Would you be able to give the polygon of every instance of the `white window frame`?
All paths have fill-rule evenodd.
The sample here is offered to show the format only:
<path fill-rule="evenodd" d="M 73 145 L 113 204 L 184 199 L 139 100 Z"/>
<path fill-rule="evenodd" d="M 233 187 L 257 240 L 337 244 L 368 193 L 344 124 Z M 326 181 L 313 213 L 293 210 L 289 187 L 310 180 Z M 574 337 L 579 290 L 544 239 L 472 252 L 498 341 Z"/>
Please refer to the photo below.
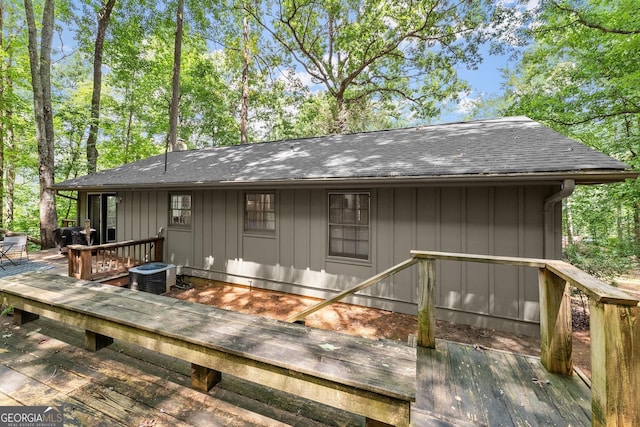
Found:
<path fill-rule="evenodd" d="M 277 210 L 277 197 L 275 191 L 257 191 L 253 192 L 249 191 L 244 193 L 243 198 L 243 223 L 244 231 L 248 233 L 275 234 L 276 230 Z"/>
<path fill-rule="evenodd" d="M 169 226 L 174 227 L 179 227 L 190 228 L 192 224 L 193 215 L 193 196 L 189 193 L 184 193 L 174 192 L 169 194 Z"/>
<path fill-rule="evenodd" d="M 328 211 L 327 221 L 328 243 L 328 256 L 363 261 L 370 261 L 372 249 L 371 234 L 371 207 L 372 195 L 370 191 L 345 191 L 343 192 L 329 192 L 327 197 Z M 361 197 L 366 197 L 366 207 L 361 205 Z M 338 197 L 342 197 L 340 207 L 337 202 Z M 354 204 L 349 207 L 349 203 Z"/>

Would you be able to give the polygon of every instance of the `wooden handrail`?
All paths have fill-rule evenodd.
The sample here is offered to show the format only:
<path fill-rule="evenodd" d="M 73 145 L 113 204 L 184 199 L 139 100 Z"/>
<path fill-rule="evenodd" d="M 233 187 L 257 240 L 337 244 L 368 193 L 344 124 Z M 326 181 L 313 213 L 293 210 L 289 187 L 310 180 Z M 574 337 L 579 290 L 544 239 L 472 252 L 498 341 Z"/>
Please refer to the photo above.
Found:
<path fill-rule="evenodd" d="M 640 301 L 616 288 L 563 261 L 540 259 L 413 250 L 411 258 L 361 283 L 311 307 L 296 315 L 289 317 L 288 321 L 297 321 L 364 288 L 371 286 L 400 271 L 418 263 L 418 345 L 435 348 L 435 261 L 442 260 L 520 266 L 537 268 L 539 272 L 541 354 L 541 362 L 549 372 L 565 375 L 573 375 L 571 308 L 571 285 L 587 293 L 590 299 L 592 420 L 592 426 L 640 426 L 640 407 L 637 400 L 640 395 Z"/>
<path fill-rule="evenodd" d="M 331 298 L 321 302 L 306 309 L 301 312 L 286 319 L 286 321 L 292 323 L 302 319 L 315 312 L 344 298 L 349 295 L 371 286 L 385 279 L 398 272 L 415 264 L 418 261 L 414 259 L 409 259 L 376 275 L 353 287 L 342 292 Z"/>
<path fill-rule="evenodd" d="M 89 280 L 97 280 L 125 273 L 132 267 L 148 262 L 161 262 L 163 258 L 163 237 L 154 237 L 145 239 L 125 241 L 92 246 L 80 245 L 68 245 L 69 276 L 80 279 Z"/>

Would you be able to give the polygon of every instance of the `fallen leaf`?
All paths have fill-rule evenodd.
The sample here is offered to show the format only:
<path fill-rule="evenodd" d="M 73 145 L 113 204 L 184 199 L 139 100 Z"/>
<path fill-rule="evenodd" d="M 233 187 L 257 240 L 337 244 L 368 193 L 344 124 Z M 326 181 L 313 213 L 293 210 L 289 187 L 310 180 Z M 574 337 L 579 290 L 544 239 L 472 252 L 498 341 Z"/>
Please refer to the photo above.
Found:
<path fill-rule="evenodd" d="M 332 345 L 328 343 L 324 343 L 326 344 L 321 344 L 320 347 L 325 350 L 329 351 L 333 351 L 338 349 L 341 347 L 337 347 Z"/>

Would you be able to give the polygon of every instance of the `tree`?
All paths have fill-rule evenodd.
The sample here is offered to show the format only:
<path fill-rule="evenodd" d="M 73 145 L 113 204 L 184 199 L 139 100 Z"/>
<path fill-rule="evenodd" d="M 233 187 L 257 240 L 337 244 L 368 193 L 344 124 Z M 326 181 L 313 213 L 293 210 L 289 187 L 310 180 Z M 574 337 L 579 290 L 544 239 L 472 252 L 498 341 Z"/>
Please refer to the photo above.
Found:
<path fill-rule="evenodd" d="M 439 103 L 456 98 L 458 93 L 466 88 L 465 83 L 459 80 L 454 67 L 460 63 L 474 68 L 481 59 L 477 47 L 489 37 L 486 31 L 493 16 L 507 19 L 507 12 L 490 1 L 457 1 L 435 0 L 415 2 L 391 2 L 380 0 L 343 1 L 277 0 L 271 7 L 247 8 L 252 16 L 270 36 L 291 64 L 298 64 L 310 75 L 315 83 L 322 84 L 332 99 L 332 132 L 341 133 L 348 131 L 349 114 L 355 113 L 352 107 L 359 105 L 375 105 L 367 101 L 375 100 L 378 106 L 390 101 L 397 102 L 396 108 L 411 110 L 420 118 L 430 118 L 438 115 Z"/>
<path fill-rule="evenodd" d="M 510 104 L 505 114 L 524 114 L 548 124 L 559 132 L 578 139 L 593 147 L 628 163 L 636 169 L 640 166 L 640 93 L 637 89 L 640 84 L 640 69 L 637 62 L 640 57 L 640 22 L 637 18 L 638 6 L 637 0 L 623 0 L 612 2 L 597 0 L 550 0 L 542 2 L 531 34 L 535 43 L 525 53 L 520 64 L 510 75 L 506 87 Z M 577 192 L 570 206 L 573 211 L 572 220 L 578 227 L 582 224 L 581 234 L 592 233 L 602 241 L 609 237 L 633 238 L 640 249 L 640 189 L 635 181 L 595 190 Z M 631 233 L 623 224 L 628 218 L 635 218 Z"/>
<path fill-rule="evenodd" d="M 180 74 L 182 49 L 183 27 L 184 4 L 184 0 L 178 0 L 176 18 L 176 28 L 174 42 L 174 49 L 171 99 L 169 117 L 169 130 L 167 143 L 170 150 L 175 149 L 177 140 L 177 132 L 180 101 Z"/>
<path fill-rule="evenodd" d="M 100 103 L 102 84 L 102 69 L 104 44 L 106 33 L 113 8 L 115 4 L 115 0 L 101 0 L 101 7 L 98 12 L 97 17 L 98 24 L 97 29 L 94 47 L 93 64 L 93 89 L 91 103 L 91 116 L 88 136 L 86 145 L 88 173 L 95 173 L 97 169 L 98 152 L 96 146 L 98 137 L 100 110 Z"/>
<path fill-rule="evenodd" d="M 249 70 L 250 64 L 249 29 L 248 20 L 245 11 L 242 18 L 242 75 L 241 84 L 242 90 L 240 116 L 240 143 L 244 144 L 248 142 L 248 126 L 249 104 Z M 243 6 L 243 12 L 245 9 Z"/>
<path fill-rule="evenodd" d="M 36 138 L 38 146 L 38 155 L 39 161 L 38 170 L 40 193 L 39 203 L 40 217 L 40 232 L 42 249 L 54 247 L 53 231 L 57 226 L 57 216 L 54 192 L 51 188 L 54 182 L 55 165 L 54 160 L 54 137 L 53 114 L 51 102 L 51 51 L 55 11 L 53 0 L 45 0 L 41 24 L 42 30 L 39 55 L 38 50 L 37 31 L 33 6 L 31 0 L 24 0 L 25 11 L 28 30 L 28 45 L 33 93 Z"/>

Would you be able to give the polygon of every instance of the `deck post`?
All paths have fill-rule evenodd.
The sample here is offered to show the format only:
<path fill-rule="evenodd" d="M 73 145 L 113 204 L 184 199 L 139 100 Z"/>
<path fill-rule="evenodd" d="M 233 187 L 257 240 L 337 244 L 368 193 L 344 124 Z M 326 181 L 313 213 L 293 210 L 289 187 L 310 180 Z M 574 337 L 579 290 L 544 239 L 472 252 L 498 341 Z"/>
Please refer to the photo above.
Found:
<path fill-rule="evenodd" d="M 192 363 L 191 366 L 191 387 L 196 390 L 206 393 L 221 380 L 221 372 L 205 367 Z"/>
<path fill-rule="evenodd" d="M 158 239 L 157 241 L 156 239 L 155 243 L 154 259 L 151 261 L 156 262 L 162 262 L 163 260 L 164 253 L 163 244 L 164 240 L 162 239 Z"/>
<path fill-rule="evenodd" d="M 77 279 L 88 280 L 92 280 L 92 249 L 82 245 L 72 245 L 67 247 L 68 249 L 69 276 Z M 89 250 L 82 250 L 87 249 Z"/>
<path fill-rule="evenodd" d="M 421 258 L 418 263 L 418 324 L 417 345 L 430 348 L 435 348 L 435 328 L 436 324 L 435 313 L 435 260 Z"/>
<path fill-rule="evenodd" d="M 548 372 L 569 376 L 573 374 L 572 345 L 571 300 L 571 287 L 567 282 L 546 268 L 539 268 L 540 319 L 541 349 L 541 362 Z"/>
<path fill-rule="evenodd" d="M 114 340 L 110 337 L 92 331 L 86 330 L 85 333 L 85 349 L 91 352 L 95 352 L 112 344 Z"/>
<path fill-rule="evenodd" d="M 18 309 L 14 307 L 13 312 L 13 317 L 15 325 L 23 325 L 32 321 L 39 319 L 39 315 Z"/>
<path fill-rule="evenodd" d="M 592 426 L 640 426 L 640 407 L 638 400 L 640 393 L 640 307 L 601 303 L 591 300 L 590 309 L 591 356 L 592 372 Z"/>

